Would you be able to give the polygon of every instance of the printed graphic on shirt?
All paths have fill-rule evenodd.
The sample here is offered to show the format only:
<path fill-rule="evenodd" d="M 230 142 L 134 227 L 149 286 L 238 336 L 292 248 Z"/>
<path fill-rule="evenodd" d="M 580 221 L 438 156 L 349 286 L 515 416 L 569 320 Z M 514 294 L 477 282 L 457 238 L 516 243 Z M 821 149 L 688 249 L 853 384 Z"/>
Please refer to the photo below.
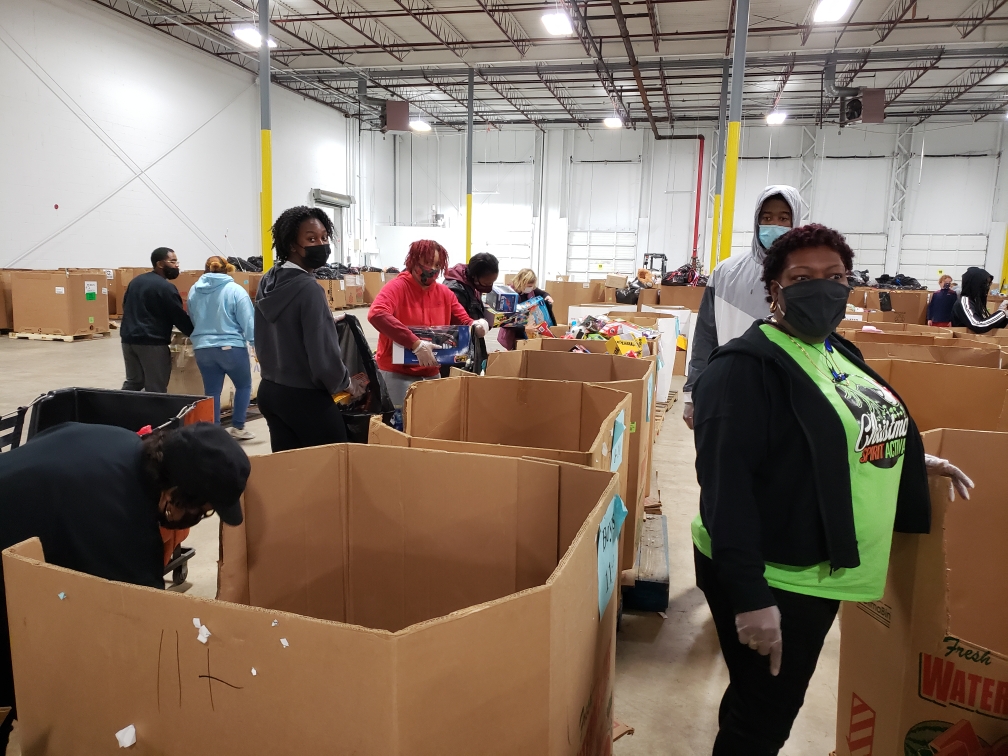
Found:
<path fill-rule="evenodd" d="M 869 463 L 879 468 L 893 468 L 904 453 L 909 422 L 907 413 L 897 398 L 886 388 L 858 376 L 850 376 L 845 383 L 836 385 L 836 390 L 860 426 L 855 450 L 861 455 L 860 464 Z"/>

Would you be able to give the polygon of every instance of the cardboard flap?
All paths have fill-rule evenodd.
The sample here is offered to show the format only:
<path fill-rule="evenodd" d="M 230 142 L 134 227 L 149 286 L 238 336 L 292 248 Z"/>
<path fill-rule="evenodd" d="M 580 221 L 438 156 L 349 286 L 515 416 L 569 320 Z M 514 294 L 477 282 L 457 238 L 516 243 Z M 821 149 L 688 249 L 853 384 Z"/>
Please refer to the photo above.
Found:
<path fill-rule="evenodd" d="M 236 527 L 227 526 L 220 522 L 217 586 L 216 599 L 246 605 L 251 603 L 249 593 L 249 581 L 245 525 L 244 520 L 242 524 Z M 243 513 L 245 508 L 243 495 L 242 500 Z"/>
<path fill-rule="evenodd" d="M 524 350 L 503 352 L 493 352 L 489 354 L 486 369 L 486 375 L 502 377 L 524 377 L 524 371 L 526 363 L 523 358 Z M 540 342 L 542 339 L 526 339 L 525 342 Z"/>
<path fill-rule="evenodd" d="M 1003 432 L 1008 432 L 1008 391 L 1006 391 L 1005 399 L 1002 408 L 998 425 L 997 430 Z"/>
<path fill-rule="evenodd" d="M 463 415 L 465 407 L 464 388 L 468 383 L 459 378 L 448 378 L 439 380 L 415 382 L 408 390 L 404 400 L 403 413 L 404 431 L 412 436 L 421 435 L 426 438 L 433 438 L 455 440 L 464 439 Z M 422 433 L 415 432 L 415 428 L 423 428 Z"/>
<path fill-rule="evenodd" d="M 410 447 L 410 437 L 406 434 L 395 429 L 385 424 L 380 416 L 373 416 L 370 421 L 369 426 L 368 443 L 375 445 Z"/>
<path fill-rule="evenodd" d="M 628 392 L 591 384 L 582 384 L 582 430 L 580 438 L 580 448 L 584 451 L 591 451 L 600 439 L 599 428 L 608 428 L 609 432 L 601 440 L 611 442 L 611 428 L 618 412 L 622 409 L 624 413 L 623 421 L 628 431 L 623 435 L 628 436 L 631 404 L 631 396 Z M 626 407 L 620 406 L 626 399 Z"/>
<path fill-rule="evenodd" d="M 38 537 L 33 537 L 5 549 L 3 553 L 14 555 L 28 559 L 32 559 L 41 562 L 46 562 L 41 542 Z"/>
<path fill-rule="evenodd" d="M 466 424 L 462 440 L 478 443 L 502 444 L 535 448 L 583 450 L 579 443 L 579 437 L 583 423 L 580 384 L 513 378 L 486 377 L 475 381 L 467 381 Z"/>

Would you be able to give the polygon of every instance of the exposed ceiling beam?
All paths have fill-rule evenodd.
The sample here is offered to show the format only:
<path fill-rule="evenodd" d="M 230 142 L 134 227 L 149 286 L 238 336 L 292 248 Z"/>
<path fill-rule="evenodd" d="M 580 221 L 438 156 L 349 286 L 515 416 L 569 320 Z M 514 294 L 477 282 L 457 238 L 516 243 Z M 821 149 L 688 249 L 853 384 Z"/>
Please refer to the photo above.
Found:
<path fill-rule="evenodd" d="M 850 87 L 856 77 L 865 67 L 871 55 L 871 49 L 864 49 L 859 51 L 859 57 L 847 64 L 843 70 L 837 73 L 835 83 L 836 87 L 840 89 Z M 829 100 L 819 112 L 817 120 L 819 123 L 823 122 L 830 111 L 839 98 L 834 97 Z"/>
<path fill-rule="evenodd" d="M 531 46 L 531 42 L 527 34 L 508 7 L 507 3 L 502 0 L 476 0 L 523 58 Z"/>
<path fill-rule="evenodd" d="M 661 35 L 658 15 L 654 0 L 646 0 L 646 5 L 655 53 L 659 52 L 660 36 Z"/>
<path fill-rule="evenodd" d="M 667 84 L 667 81 L 661 59 L 659 61 L 659 77 L 663 98 L 667 113 L 668 122 L 671 126 L 674 120 Z"/>
<path fill-rule="evenodd" d="M 812 0 L 806 12 L 802 22 L 800 35 L 801 41 L 801 46 L 805 45 L 812 32 L 814 21 L 814 17 L 815 11 L 819 4 L 820 0 Z"/>
<path fill-rule="evenodd" d="M 540 80 L 544 86 L 579 127 L 583 129 L 587 126 L 589 119 L 577 102 L 559 80 L 544 71 L 537 69 Z"/>
<path fill-rule="evenodd" d="M 401 37 L 384 25 L 362 14 L 364 8 L 351 0 L 313 0 L 318 6 L 331 12 L 352 29 L 380 47 L 398 61 L 402 62 L 409 51 L 409 44 Z"/>
<path fill-rule="evenodd" d="M 623 100 L 620 92 L 616 85 L 611 69 L 603 57 L 598 43 L 592 35 L 581 7 L 576 0 L 563 0 L 563 4 L 574 30 L 586 53 L 594 59 L 596 71 L 603 86 L 613 105 L 614 109 L 625 125 L 632 127 L 633 123 L 629 110 Z"/>
<path fill-rule="evenodd" d="M 962 14 L 956 26 L 962 38 L 966 38 L 970 34 L 1005 4 L 1008 0 L 978 0 Z"/>
<path fill-rule="evenodd" d="M 538 126 L 543 119 L 542 115 L 536 111 L 533 105 L 503 77 L 496 75 L 490 70 L 478 71 L 481 78 L 496 92 L 531 123 Z"/>
<path fill-rule="evenodd" d="M 910 10 L 916 6 L 917 0 L 894 0 L 883 16 L 880 24 L 876 29 L 878 36 L 877 44 L 882 43 L 892 32 L 903 19 Z"/>
<path fill-rule="evenodd" d="M 468 98 L 467 85 L 455 81 L 441 75 L 436 70 L 426 70 L 423 78 L 432 86 L 447 96 L 459 106 L 468 110 Z M 495 113 L 474 97 L 474 116 L 493 128 L 499 128 L 494 119 Z"/>
<path fill-rule="evenodd" d="M 731 53 L 731 47 L 736 11 L 736 0 L 731 0 L 726 36 L 725 57 L 730 57 Z"/>
<path fill-rule="evenodd" d="M 886 105 L 892 103 L 928 72 L 935 67 L 941 58 L 943 50 L 939 49 L 932 59 L 912 63 L 886 88 L 885 93 Z"/>
<path fill-rule="evenodd" d="M 994 61 L 972 69 L 963 74 L 946 87 L 927 104 L 916 110 L 915 114 L 918 118 L 917 123 L 921 123 L 950 105 L 990 76 L 1008 65 L 1008 57 L 999 61 Z"/>
<path fill-rule="evenodd" d="M 472 49 L 471 45 L 460 32 L 437 11 L 428 0 L 395 0 L 396 4 L 408 12 L 414 19 L 437 39 L 441 44 L 461 58 L 466 53 Z"/>
<path fill-rule="evenodd" d="M 620 0 L 611 0 L 613 10 L 623 41 L 628 60 L 636 82 L 639 95 L 653 134 L 656 139 L 660 137 L 655 119 L 650 104 L 629 33 L 625 18 L 622 11 Z"/>
<path fill-rule="evenodd" d="M 775 110 L 784 92 L 784 90 L 795 68 L 796 53 L 792 53 L 789 61 L 778 80 L 778 84 L 771 106 L 771 111 Z"/>

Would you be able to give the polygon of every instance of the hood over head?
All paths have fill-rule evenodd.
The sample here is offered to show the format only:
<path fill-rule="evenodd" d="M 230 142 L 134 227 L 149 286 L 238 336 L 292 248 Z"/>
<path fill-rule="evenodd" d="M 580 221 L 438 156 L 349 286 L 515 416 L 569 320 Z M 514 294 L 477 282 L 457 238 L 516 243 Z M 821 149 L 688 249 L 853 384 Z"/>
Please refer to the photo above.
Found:
<path fill-rule="evenodd" d="M 446 270 L 444 277 L 445 280 L 455 280 L 460 282 L 473 289 L 473 284 L 468 275 L 468 269 L 466 263 L 459 263 Z"/>
<path fill-rule="evenodd" d="M 270 323 L 276 322 L 287 307 L 297 297 L 302 295 L 309 286 L 317 286 L 314 276 L 306 271 L 280 266 L 275 266 L 262 277 L 256 302 L 256 307 Z"/>
<path fill-rule="evenodd" d="M 798 190 L 788 185 L 770 185 L 765 188 L 756 199 L 754 210 L 754 220 L 752 246 L 752 253 L 758 260 L 762 261 L 767 251 L 759 239 L 759 215 L 765 201 L 774 196 L 779 196 L 787 202 L 791 209 L 792 215 L 792 227 L 799 226 L 801 214 L 801 200 Z"/>
<path fill-rule="evenodd" d="M 235 281 L 230 275 L 223 273 L 204 273 L 193 286 L 192 288 L 210 291 L 220 288 L 230 283 Z"/>

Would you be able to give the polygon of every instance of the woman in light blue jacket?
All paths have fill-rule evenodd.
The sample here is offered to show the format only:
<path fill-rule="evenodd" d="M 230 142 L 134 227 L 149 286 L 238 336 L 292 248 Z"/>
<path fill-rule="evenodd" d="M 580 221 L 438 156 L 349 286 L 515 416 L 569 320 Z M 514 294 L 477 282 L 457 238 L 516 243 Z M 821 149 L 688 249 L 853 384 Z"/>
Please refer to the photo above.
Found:
<path fill-rule="evenodd" d="M 255 437 L 245 426 L 247 411 L 251 396 L 252 381 L 247 343 L 254 342 L 254 307 L 248 293 L 228 275 L 236 269 L 221 256 L 213 256 L 206 261 L 205 273 L 191 288 L 188 298 L 188 313 L 195 327 L 191 335 L 197 363 L 203 379 L 205 393 L 214 398 L 215 422 L 220 422 L 220 397 L 225 376 L 231 379 L 235 387 L 235 393 L 230 434 L 238 440 L 249 440 Z"/>

